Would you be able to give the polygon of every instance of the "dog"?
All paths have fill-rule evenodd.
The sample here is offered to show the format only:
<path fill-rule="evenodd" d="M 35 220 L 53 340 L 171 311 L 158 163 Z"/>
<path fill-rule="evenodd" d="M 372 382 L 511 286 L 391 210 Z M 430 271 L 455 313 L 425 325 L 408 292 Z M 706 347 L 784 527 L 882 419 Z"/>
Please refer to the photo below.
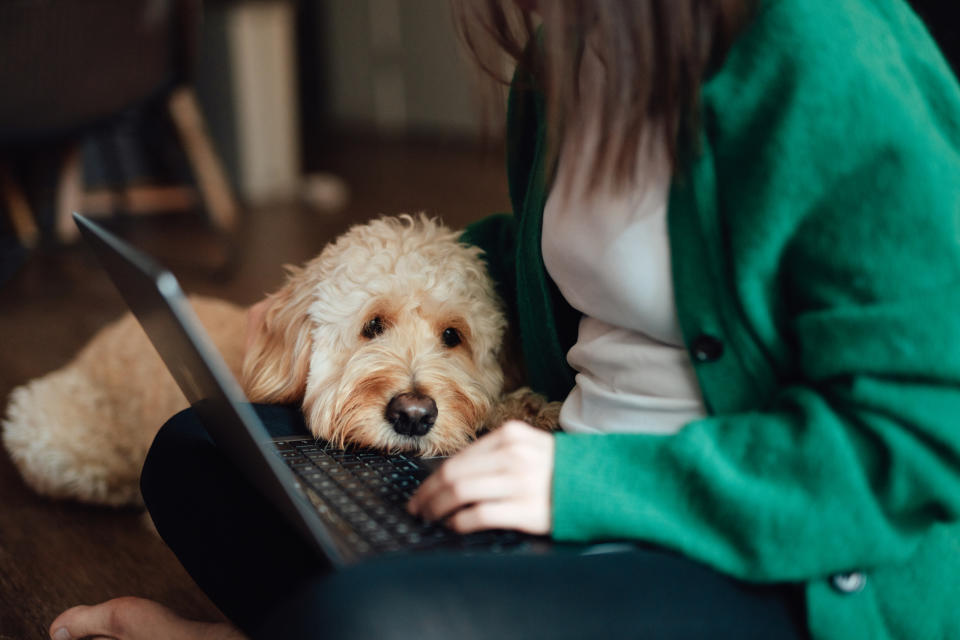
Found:
<path fill-rule="evenodd" d="M 423 214 L 381 218 L 348 230 L 303 267 L 289 267 L 285 284 L 261 304 L 260 320 L 246 336 L 247 310 L 225 301 L 193 296 L 190 303 L 252 402 L 301 404 L 310 433 L 339 447 L 353 445 L 425 455 L 448 455 L 460 450 L 483 432 L 515 417 L 545 429 L 556 429 L 559 406 L 522 387 L 504 395 L 504 347 L 507 328 L 503 306 L 486 271 L 479 249 L 458 242 L 459 234 Z M 144 458 L 160 424 L 187 404 L 133 316 L 129 313 L 98 332 L 67 366 L 13 390 L 3 425 L 3 442 L 26 482 L 41 495 L 104 505 L 142 505 L 137 482 Z"/>

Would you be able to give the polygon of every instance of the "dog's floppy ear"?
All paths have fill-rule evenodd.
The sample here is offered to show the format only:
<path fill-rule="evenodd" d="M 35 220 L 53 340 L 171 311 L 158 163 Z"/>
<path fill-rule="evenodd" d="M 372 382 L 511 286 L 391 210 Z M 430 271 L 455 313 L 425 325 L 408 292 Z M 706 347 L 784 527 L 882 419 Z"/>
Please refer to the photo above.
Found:
<path fill-rule="evenodd" d="M 307 382 L 312 344 L 309 310 L 312 300 L 312 289 L 302 276 L 302 269 L 288 266 L 289 274 L 287 282 L 279 291 L 268 296 L 262 317 L 248 342 L 242 369 L 243 386 L 251 402 L 284 403 L 302 400 Z"/>

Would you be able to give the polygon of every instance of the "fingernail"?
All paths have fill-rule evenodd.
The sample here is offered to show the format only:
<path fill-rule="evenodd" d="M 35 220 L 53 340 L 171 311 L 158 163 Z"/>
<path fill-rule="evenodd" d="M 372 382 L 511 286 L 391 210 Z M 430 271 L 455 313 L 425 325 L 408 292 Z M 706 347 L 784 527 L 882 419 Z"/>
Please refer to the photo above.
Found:
<path fill-rule="evenodd" d="M 67 628 L 61 627 L 55 631 L 52 637 L 52 640 L 72 640 L 70 633 Z"/>

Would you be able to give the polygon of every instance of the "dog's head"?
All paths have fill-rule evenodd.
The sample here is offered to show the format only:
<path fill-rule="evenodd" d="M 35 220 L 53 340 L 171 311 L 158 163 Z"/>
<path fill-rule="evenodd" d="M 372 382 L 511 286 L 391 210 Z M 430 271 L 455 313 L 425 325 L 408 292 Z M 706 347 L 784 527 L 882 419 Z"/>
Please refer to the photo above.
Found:
<path fill-rule="evenodd" d="M 350 229 L 302 268 L 291 268 L 285 287 L 270 296 L 261 330 L 247 351 L 243 368 L 244 385 L 251 399 L 260 402 L 302 402 L 306 421 L 313 434 L 341 446 L 349 444 L 432 455 L 453 453 L 468 444 L 482 426 L 487 413 L 502 390 L 503 376 L 497 358 L 506 324 L 502 309 L 476 248 L 458 244 L 456 233 L 423 215 L 384 218 Z"/>

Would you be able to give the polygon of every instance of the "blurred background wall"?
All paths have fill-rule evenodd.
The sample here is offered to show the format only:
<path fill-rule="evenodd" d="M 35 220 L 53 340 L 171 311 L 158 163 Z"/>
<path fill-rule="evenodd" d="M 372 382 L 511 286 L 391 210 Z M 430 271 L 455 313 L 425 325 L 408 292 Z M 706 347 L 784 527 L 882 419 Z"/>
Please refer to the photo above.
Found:
<path fill-rule="evenodd" d="M 0 180 L 0 282 L 24 261 L 25 248 L 69 242 L 76 233 L 68 214 L 74 209 L 101 215 L 177 210 L 206 212 L 219 229 L 229 230 L 249 211 L 279 203 L 303 202 L 319 210 L 345 201 L 349 185 L 339 181 L 331 162 L 331 150 L 367 146 L 368 153 L 381 155 L 389 141 L 478 149 L 482 136 L 476 72 L 458 40 L 448 0 L 83 0 L 19 0 L 0 3 Z M 909 0 L 928 24 L 955 69 L 960 57 L 960 27 L 956 2 Z M 362 187 L 369 184 L 368 175 L 352 176 Z"/>
<path fill-rule="evenodd" d="M 334 139 L 352 137 L 413 138 L 472 143 L 480 140 L 481 126 L 475 86 L 477 75 L 456 37 L 449 0 L 205 0 L 195 72 L 196 89 L 212 135 L 233 186 L 248 205 L 295 198 L 305 176 L 323 170 L 323 151 Z M 939 0 L 911 0 L 955 65 L 960 53 L 960 31 L 956 3 Z"/>
<path fill-rule="evenodd" d="M 196 78 L 198 93 L 217 147 L 222 151 L 230 178 L 247 200 L 260 201 L 286 197 L 295 192 L 299 174 L 320 171 L 323 148 L 335 137 L 344 135 L 435 138 L 471 142 L 480 136 L 479 112 L 474 92 L 475 74 L 457 42 L 448 0 L 258 0 L 223 1 L 206 3 Z"/>
<path fill-rule="evenodd" d="M 62 244 L 77 239 L 68 212 L 81 209 L 92 216 L 204 209 L 220 229 L 233 229 L 243 210 L 303 200 L 322 209 L 344 201 L 348 190 L 326 166 L 332 148 L 361 141 L 420 141 L 476 148 L 481 132 L 475 72 L 458 42 L 448 0 L 84 0 L 21 0 L 0 4 L 0 88 L 5 97 L 0 120 L 0 283 L 24 260 L 24 249 Z"/>
<path fill-rule="evenodd" d="M 316 73 L 313 79 L 326 89 L 327 113 L 333 125 L 375 129 L 384 132 L 419 132 L 429 134 L 475 136 L 478 125 L 476 104 L 472 90 L 473 71 L 462 55 L 455 34 L 448 0 L 314 0 L 313 24 L 304 27 L 315 32 L 303 34 L 309 49 L 311 39 L 315 44 Z"/>

